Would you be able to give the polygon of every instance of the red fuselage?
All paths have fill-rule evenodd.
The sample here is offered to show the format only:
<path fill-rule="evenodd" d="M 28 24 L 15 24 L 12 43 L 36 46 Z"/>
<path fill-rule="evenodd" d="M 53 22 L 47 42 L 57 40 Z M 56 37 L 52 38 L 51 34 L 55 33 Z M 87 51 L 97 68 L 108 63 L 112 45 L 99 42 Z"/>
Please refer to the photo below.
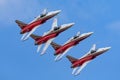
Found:
<path fill-rule="evenodd" d="M 71 47 L 76 45 L 81 41 L 85 39 L 91 35 L 90 33 L 89 35 L 85 35 L 81 37 L 78 37 L 72 40 L 68 43 L 64 45 L 56 50 L 54 55 L 62 54 L 63 53 L 68 49 Z"/>
<path fill-rule="evenodd" d="M 67 27 L 56 30 L 51 31 L 51 32 L 46 35 L 39 38 L 35 41 L 35 45 L 39 45 L 45 43 L 49 40 L 56 37 L 62 32 L 66 30 L 72 26 L 69 26 Z M 59 26 L 59 28 L 60 28 L 60 27 Z"/>
<path fill-rule="evenodd" d="M 72 64 L 71 68 L 74 68 L 80 66 L 84 63 L 93 59 L 107 51 L 108 49 L 105 50 L 97 51 L 93 53 L 91 53 L 84 57 L 76 61 Z"/>
<path fill-rule="evenodd" d="M 44 23 L 48 20 L 54 16 L 56 15 L 52 15 L 50 16 L 44 17 L 33 22 L 29 24 L 22 29 L 21 34 L 23 34 L 27 32 L 29 32 L 34 28 Z"/>
<path fill-rule="evenodd" d="M 58 49 L 56 50 L 54 55 L 62 54 L 64 52 L 71 47 L 77 45 L 80 41 L 81 40 L 77 41 L 72 41 L 64 45 Z"/>
<path fill-rule="evenodd" d="M 38 26 L 44 23 L 46 21 L 40 20 L 36 20 L 38 21 L 35 21 L 29 24 L 22 29 L 21 34 L 23 34 L 30 31 L 37 26 Z"/>
<path fill-rule="evenodd" d="M 57 35 L 58 37 L 58 33 L 53 33 L 49 34 L 37 39 L 35 42 L 36 45 L 39 45 L 45 43 L 49 40 L 56 37 Z"/>
<path fill-rule="evenodd" d="M 26 26 L 21 30 L 21 34 L 23 34 L 27 32 L 29 32 L 34 28 L 46 22 L 46 20 L 47 20 L 49 19 L 44 20 L 40 19 L 42 20 L 37 20 L 31 23 Z"/>
<path fill-rule="evenodd" d="M 97 56 L 91 55 L 89 55 L 76 61 L 72 64 L 71 68 L 74 68 L 82 65 L 82 64 L 95 58 Z"/>

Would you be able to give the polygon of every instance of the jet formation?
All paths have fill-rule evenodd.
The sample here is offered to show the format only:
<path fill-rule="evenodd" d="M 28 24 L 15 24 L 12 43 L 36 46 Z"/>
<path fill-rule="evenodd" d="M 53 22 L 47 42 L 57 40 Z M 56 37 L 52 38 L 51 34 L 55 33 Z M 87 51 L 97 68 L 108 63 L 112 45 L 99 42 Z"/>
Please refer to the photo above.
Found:
<path fill-rule="evenodd" d="M 59 10 L 48 12 L 47 9 L 44 9 L 43 12 L 32 21 L 29 23 L 28 24 L 18 20 L 14 20 L 21 29 L 20 34 L 22 34 L 23 35 L 21 39 L 21 40 L 25 41 L 26 40 L 30 37 L 36 42 L 34 44 L 38 46 L 37 51 L 37 52 L 41 52 L 40 51 L 42 44 L 46 44 L 45 45 L 41 53 L 40 53 L 41 55 L 45 54 L 46 51 L 50 44 L 52 46 L 55 51 L 54 53 L 55 59 L 55 61 L 60 61 L 65 54 L 72 48 L 77 45 L 82 41 L 89 37 L 93 34 L 93 32 L 89 32 L 81 34 L 80 32 L 76 32 L 78 33 L 66 41 L 63 45 L 60 45 L 53 41 L 55 39 L 63 32 L 70 28 L 75 24 L 74 22 L 60 25 L 58 25 L 58 21 L 57 18 L 54 18 L 51 29 L 47 32 L 44 32 L 43 35 L 37 35 L 33 33 L 36 29 L 50 19 L 57 15 L 62 11 L 60 10 Z M 76 75 L 80 74 L 81 70 L 90 62 L 98 56 L 109 50 L 112 47 L 107 47 L 96 49 L 96 45 L 94 44 L 90 50 L 85 55 L 78 59 L 73 57 L 69 55 L 66 56 L 66 58 L 70 61 L 72 65 L 71 64 L 71 68 L 73 68 L 72 74 L 75 75 Z"/>
<path fill-rule="evenodd" d="M 53 24 L 51 30 L 47 32 L 45 32 L 43 36 L 38 36 L 34 34 L 31 35 L 31 36 L 35 41 L 35 45 L 38 45 L 38 47 L 37 51 L 38 53 L 41 47 L 41 45 L 45 43 L 46 44 L 45 47 L 44 46 L 42 53 L 41 51 L 41 55 L 43 55 L 48 47 L 55 38 L 62 32 L 66 30 L 74 25 L 74 23 L 63 24 L 63 25 L 58 26 L 57 23 L 57 19 L 55 18 L 53 22 Z"/>
<path fill-rule="evenodd" d="M 78 42 L 80 42 L 88 37 L 94 33 L 92 32 L 84 33 L 80 35 L 80 32 L 78 32 L 75 36 L 71 38 L 66 42 L 65 43 L 64 45 L 60 45 L 54 42 L 51 43 L 52 47 L 56 50 L 55 51 L 54 55 L 56 56 L 55 61 L 57 61 L 61 59 L 71 48 L 78 44 L 80 43 Z"/>

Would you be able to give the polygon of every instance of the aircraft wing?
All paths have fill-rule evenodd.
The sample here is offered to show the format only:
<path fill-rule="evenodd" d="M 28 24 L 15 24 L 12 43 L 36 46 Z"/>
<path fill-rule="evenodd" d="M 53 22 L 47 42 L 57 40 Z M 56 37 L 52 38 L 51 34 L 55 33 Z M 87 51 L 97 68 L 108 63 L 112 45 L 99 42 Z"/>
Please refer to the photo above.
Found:
<path fill-rule="evenodd" d="M 56 59 L 58 61 L 59 60 L 70 50 L 73 46 L 69 48 L 63 53 Z"/>
<path fill-rule="evenodd" d="M 27 40 L 32 33 L 39 27 L 39 25 L 35 27 L 23 38 L 23 40 Z"/>
<path fill-rule="evenodd" d="M 37 52 L 37 54 L 40 50 L 42 45 L 38 45 Z"/>
<path fill-rule="evenodd" d="M 51 43 L 55 38 L 51 38 L 53 39 L 48 40 L 45 45 L 45 48 L 44 46 L 42 53 L 41 51 L 41 55 L 43 55 Z"/>
<path fill-rule="evenodd" d="M 92 60 L 88 61 L 84 63 L 83 64 L 76 72 L 74 75 L 78 75 L 85 66 L 90 62 L 92 62 L 90 61 Z"/>
<path fill-rule="evenodd" d="M 54 60 L 57 61 L 57 60 L 61 55 L 62 54 L 58 54 Z"/>

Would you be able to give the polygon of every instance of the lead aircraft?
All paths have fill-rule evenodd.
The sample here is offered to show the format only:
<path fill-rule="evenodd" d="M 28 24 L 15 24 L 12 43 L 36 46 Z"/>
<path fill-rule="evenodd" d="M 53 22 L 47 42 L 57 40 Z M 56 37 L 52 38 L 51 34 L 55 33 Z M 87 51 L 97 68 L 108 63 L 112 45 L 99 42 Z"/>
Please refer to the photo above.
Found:
<path fill-rule="evenodd" d="M 39 52 L 40 49 L 42 44 L 45 43 L 46 43 L 44 49 L 43 47 L 43 52 L 42 50 L 41 55 L 43 55 L 48 47 L 55 38 L 62 32 L 66 30 L 74 25 L 74 23 L 62 24 L 64 25 L 58 26 L 57 23 L 57 18 L 55 18 L 53 22 L 52 27 L 50 31 L 44 33 L 43 36 L 39 36 L 34 34 L 31 34 L 31 36 L 35 41 L 35 45 L 39 45 L 38 46 L 37 52 Z"/>
<path fill-rule="evenodd" d="M 93 34 L 93 32 L 84 33 L 80 35 L 80 32 L 78 32 L 75 36 L 71 38 L 66 42 L 65 43 L 64 45 L 60 45 L 54 42 L 51 43 L 52 46 L 55 50 L 55 54 L 54 55 L 56 56 L 55 61 L 57 61 L 61 59 L 62 59 L 63 56 L 73 47 L 78 44 L 80 44 L 78 43 L 85 39 L 89 37 L 89 36 Z"/>
<path fill-rule="evenodd" d="M 21 30 L 20 34 L 24 34 L 23 35 L 21 39 L 22 40 L 27 40 L 32 33 L 42 24 L 46 22 L 48 20 L 56 15 L 62 11 L 60 10 L 58 10 L 49 12 L 48 13 L 46 9 L 44 9 L 41 15 L 40 15 L 34 19 L 34 20 L 27 24 L 21 21 L 17 20 L 15 21 L 21 29 Z"/>
<path fill-rule="evenodd" d="M 78 75 L 85 66 L 95 58 L 100 55 L 109 50 L 111 47 L 108 47 L 96 49 L 96 45 L 94 44 L 88 53 L 87 53 L 82 57 L 79 59 L 73 57 L 68 55 L 66 56 L 68 59 L 72 64 L 71 68 L 73 68 L 72 74 L 74 75 Z"/>

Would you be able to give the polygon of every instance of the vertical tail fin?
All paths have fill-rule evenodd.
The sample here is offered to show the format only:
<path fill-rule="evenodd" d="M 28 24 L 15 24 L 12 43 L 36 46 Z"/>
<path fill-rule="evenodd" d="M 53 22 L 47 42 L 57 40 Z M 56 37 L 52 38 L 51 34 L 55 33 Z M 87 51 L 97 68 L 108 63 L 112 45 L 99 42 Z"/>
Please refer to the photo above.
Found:
<path fill-rule="evenodd" d="M 80 36 L 80 32 L 81 31 L 77 32 L 76 36 Z"/>
<path fill-rule="evenodd" d="M 73 64 L 74 62 L 78 60 L 78 59 L 75 58 L 71 56 L 67 55 L 66 57 L 67 57 L 69 61 Z"/>
<path fill-rule="evenodd" d="M 54 30 L 54 28 L 58 27 L 57 22 L 57 18 L 54 18 L 51 30 Z"/>
<path fill-rule="evenodd" d="M 96 44 L 93 44 L 92 48 L 90 49 L 90 53 L 92 53 L 96 51 Z"/>
<path fill-rule="evenodd" d="M 96 44 L 93 44 L 92 48 L 90 49 L 92 50 L 96 50 Z"/>
<path fill-rule="evenodd" d="M 32 34 L 29 36 L 35 40 L 39 39 L 40 38 L 42 37 L 34 34 Z"/>
<path fill-rule="evenodd" d="M 45 15 L 47 12 L 47 8 L 43 10 L 42 14 Z"/>
<path fill-rule="evenodd" d="M 15 21 L 22 30 L 25 26 L 27 26 L 27 24 L 21 21 L 17 20 L 15 20 Z"/>
<path fill-rule="evenodd" d="M 51 42 L 52 47 L 56 50 L 62 46 L 54 42 Z"/>

